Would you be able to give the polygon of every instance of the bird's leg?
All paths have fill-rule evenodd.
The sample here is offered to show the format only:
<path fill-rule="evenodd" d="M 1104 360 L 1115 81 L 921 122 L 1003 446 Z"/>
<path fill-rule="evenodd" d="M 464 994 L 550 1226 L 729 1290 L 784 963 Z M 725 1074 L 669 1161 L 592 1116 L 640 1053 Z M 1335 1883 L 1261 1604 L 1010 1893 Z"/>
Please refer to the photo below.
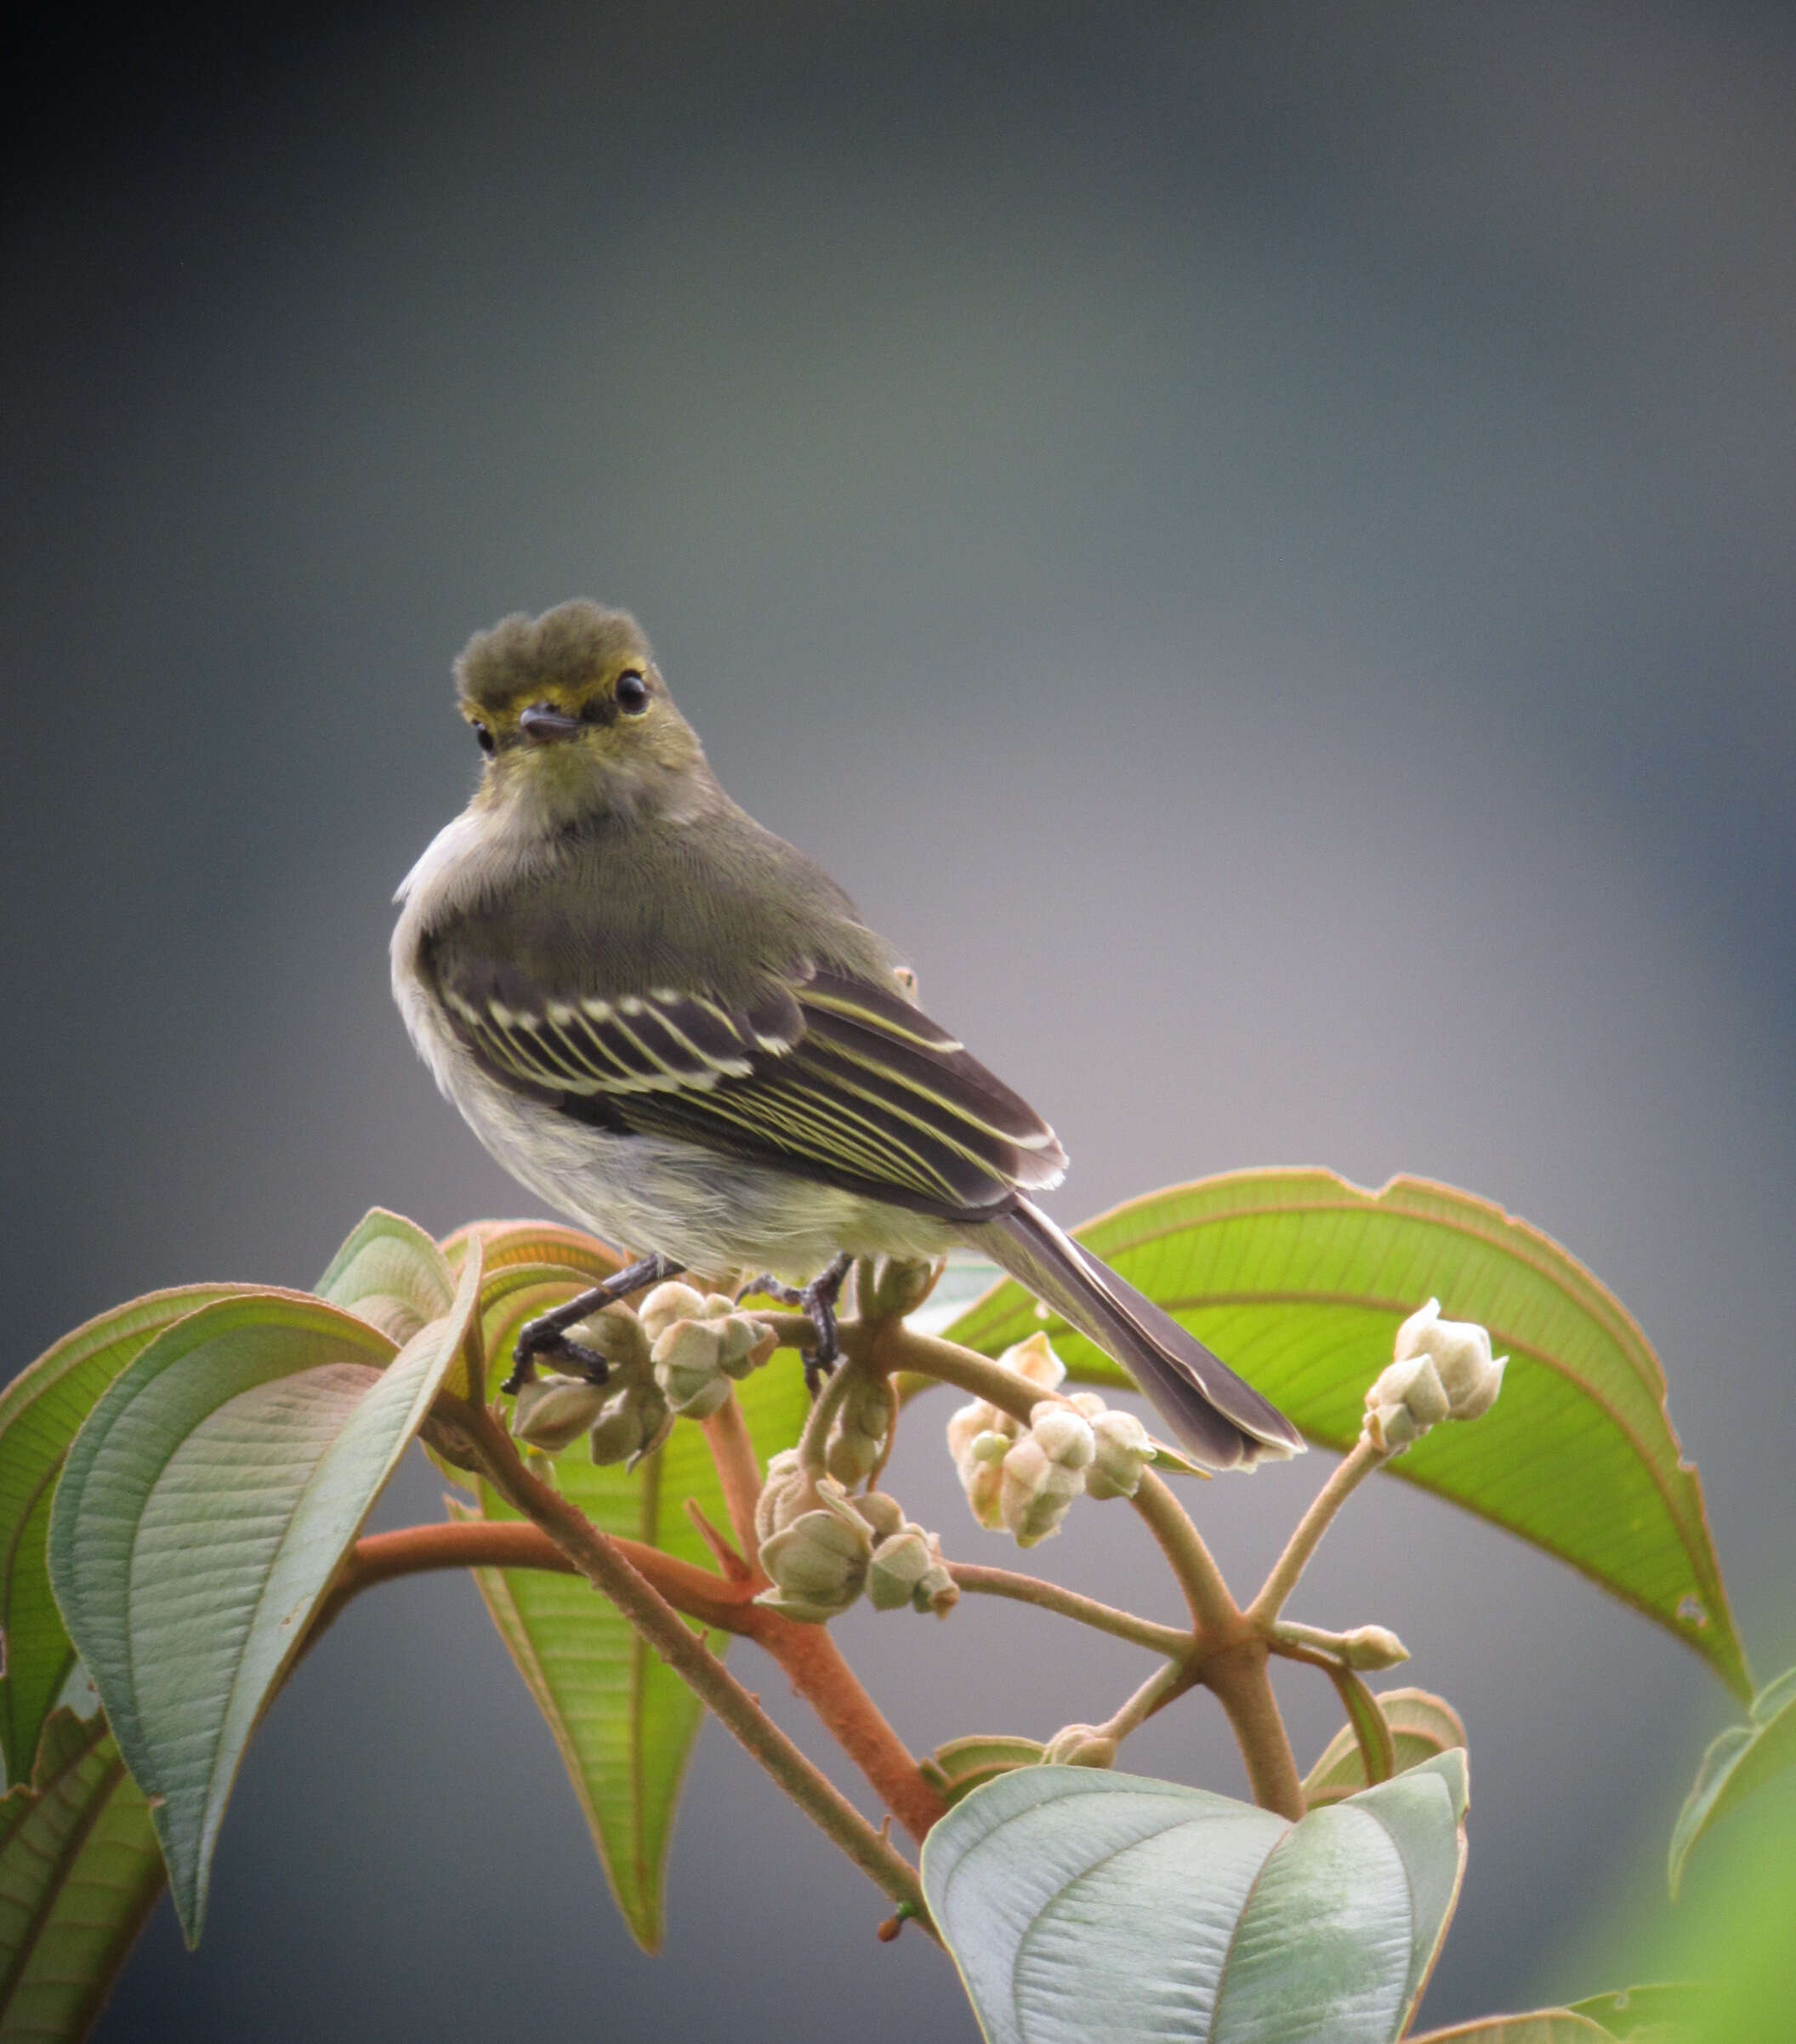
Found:
<path fill-rule="evenodd" d="M 854 1260 L 844 1251 L 803 1290 L 802 1306 L 818 1332 L 818 1347 L 805 1361 L 806 1386 L 814 1400 L 819 1393 L 824 1379 L 833 1373 L 840 1352 L 835 1307 Z"/>
<path fill-rule="evenodd" d="M 810 1319 L 818 1336 L 817 1347 L 804 1358 L 805 1384 L 815 1399 L 824 1379 L 831 1374 L 840 1354 L 835 1308 L 854 1258 L 848 1253 L 838 1255 L 813 1282 L 800 1290 L 769 1275 L 763 1275 L 742 1288 L 737 1299 L 758 1294 L 775 1298 L 783 1304 L 802 1309 Z"/>
<path fill-rule="evenodd" d="M 680 1273 L 684 1267 L 660 1255 L 651 1255 L 625 1267 L 605 1282 L 526 1324 L 516 1338 L 514 1367 L 501 1390 L 513 1394 L 534 1379 L 537 1361 L 551 1359 L 566 1364 L 595 1385 L 605 1382 L 610 1369 L 604 1357 L 566 1336 L 566 1329 L 604 1307 Z"/>

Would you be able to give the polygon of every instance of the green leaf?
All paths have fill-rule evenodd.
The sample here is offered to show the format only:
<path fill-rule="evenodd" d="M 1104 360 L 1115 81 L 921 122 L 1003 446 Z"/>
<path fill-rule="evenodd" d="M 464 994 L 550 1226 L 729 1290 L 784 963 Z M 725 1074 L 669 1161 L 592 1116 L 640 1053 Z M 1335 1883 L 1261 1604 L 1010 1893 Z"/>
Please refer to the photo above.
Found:
<path fill-rule="evenodd" d="M 456 1278 L 433 1238 L 405 1217 L 378 1207 L 370 1210 L 343 1244 L 314 1290 L 319 1296 L 369 1321 L 401 1347 L 427 1324 L 452 1310 Z"/>
<path fill-rule="evenodd" d="M 51 1498 L 70 1443 L 100 1396 L 157 1334 L 196 1309 L 249 1290 L 239 1285 L 202 1284 L 151 1294 L 122 1306 L 71 1332 L 16 1376 L 0 1395 L 0 1624 L 4 1637 L 4 1679 L 0 1681 L 0 1741 L 9 1783 L 21 1782 L 32 1765 L 43 1727 L 75 1663 L 75 1653 L 50 1590 L 45 1553 Z"/>
<path fill-rule="evenodd" d="M 1390 1358 L 1397 1324 L 1432 1295 L 1447 1316 L 1483 1323 L 1510 1362 L 1498 1403 L 1476 1423 L 1442 1425 L 1392 1463 L 1390 1472 L 1492 1520 L 1572 1565 L 1690 1644 L 1743 1700 L 1752 1686 L 1707 1525 L 1697 1472 L 1682 1460 L 1658 1358 L 1620 1302 L 1560 1247 L 1493 1204 L 1448 1187 L 1403 1177 L 1372 1193 L 1323 1170 L 1237 1173 L 1150 1195 L 1115 1210 L 1077 1231 L 1083 1242 L 1203 1339 L 1318 1443 L 1344 1451 L 1358 1438 L 1365 1391 Z M 1042 1326 L 1026 1293 L 1006 1280 L 951 1327 L 948 1338 L 993 1355 Z M 1048 1329 L 1076 1379 L 1112 1385 L 1127 1381 L 1106 1357 L 1054 1319 Z"/>
<path fill-rule="evenodd" d="M 1452 1910 L 1464 1862 L 1465 1756 L 1448 1754 L 1296 1824 L 1213 1793 L 1123 1774 L 1047 1766 L 1012 1771 L 970 1794 L 932 1829 L 923 1848 L 922 1880 L 932 1914 L 953 1953 L 990 2044 L 1170 2044 L 1179 2038 L 1217 2044 L 1391 2044 L 1414 2011 Z"/>
<path fill-rule="evenodd" d="M 86 2035 L 103 2005 L 118 1970 L 162 1888 L 162 1865 L 147 1802 L 128 1772 L 101 1714 L 84 1722 L 60 1709 L 48 1719 L 31 1780 L 0 1799 L 0 2039 L 77 2040 Z"/>
<path fill-rule="evenodd" d="M 68 1628 L 99 1691 L 124 1759 L 150 1801 L 187 1941 L 199 1939 L 213 1852 L 226 1802 L 247 1740 L 300 1648 L 314 1611 L 457 1354 L 477 1303 L 479 1256 L 469 1260 L 452 1312 L 423 1329 L 401 1351 L 368 1323 L 309 1295 L 266 1291 L 205 1307 L 159 1335 L 100 1400 L 71 1449 L 52 1512 L 50 1576 Z"/>
<path fill-rule="evenodd" d="M 1674 1825 L 1668 1854 L 1668 1879 L 1672 1897 L 1677 1898 L 1688 1853 L 1712 1825 L 1771 1778 L 1796 1763 L 1796 1669 L 1791 1669 L 1771 1682 L 1752 1703 L 1748 1724 L 1725 1728 L 1709 1745 Z"/>
<path fill-rule="evenodd" d="M 1714 2011 L 1716 1999 L 1714 1990 L 1686 1982 L 1643 1986 L 1584 1998 L 1568 2005 L 1571 2012 L 1598 2024 L 1606 2035 L 1625 2043 L 1633 2039 L 1639 2044 L 1675 2044 L 1675 2040 L 1693 2033 Z"/>
<path fill-rule="evenodd" d="M 1373 1699 L 1389 1727 L 1393 1752 L 1393 1773 L 1401 1774 L 1467 1743 L 1464 1726 L 1452 1705 L 1424 1690 L 1407 1687 L 1378 1694 Z M 1307 1806 L 1311 1809 L 1349 1797 L 1367 1785 L 1360 1744 L 1350 1724 L 1336 1734 L 1302 1784 Z"/>
<path fill-rule="evenodd" d="M 664 1931 L 664 1870 L 678 1796 L 702 1708 L 691 1690 L 583 1580 L 537 1570 L 480 1570 L 476 1577 L 495 1623 L 552 1731 L 625 1922 L 644 1950 L 658 1950 Z M 682 1506 L 691 1497 L 715 1528 L 728 1529 L 727 1509 L 702 1427 L 680 1421 L 663 1446 L 630 1475 L 620 1466 L 594 1467 L 582 1441 L 554 1460 L 556 1486 L 604 1531 L 641 1540 L 702 1566 L 711 1555 Z M 522 1321 L 606 1273 L 554 1268 L 535 1254 L 554 1244 L 537 1239 L 499 1246 L 519 1253 L 488 1282 L 485 1317 L 493 1369 L 497 1371 Z M 797 1358 L 779 1354 L 736 1390 L 759 1459 L 796 1442 L 809 1404 Z M 483 1483 L 474 1507 L 451 1501 L 453 1517 L 504 1520 L 518 1516 Z"/>
<path fill-rule="evenodd" d="M 1016 1768 L 1039 1764 L 1046 1750 L 1043 1743 L 1016 1735 L 974 1735 L 952 1739 L 938 1747 L 931 1757 L 921 1763 L 920 1769 L 951 1807 L 975 1789 Z"/>
<path fill-rule="evenodd" d="M 1611 2033 L 1582 2015 L 1562 2009 L 1487 2019 L 1430 2033 L 1411 2039 L 1411 2044 L 1611 2044 Z"/>

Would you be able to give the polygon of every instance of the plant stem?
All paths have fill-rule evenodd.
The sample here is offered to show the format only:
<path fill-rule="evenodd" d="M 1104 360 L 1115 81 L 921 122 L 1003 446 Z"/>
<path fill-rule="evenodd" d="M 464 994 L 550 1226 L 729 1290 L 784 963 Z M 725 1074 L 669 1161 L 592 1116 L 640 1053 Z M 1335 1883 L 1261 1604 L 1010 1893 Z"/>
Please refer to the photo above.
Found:
<path fill-rule="evenodd" d="M 762 1486 L 762 1472 L 733 1386 L 726 1403 L 702 1423 L 718 1473 L 733 1533 L 744 1559 L 753 1567 L 759 1558 L 754 1514 Z"/>
<path fill-rule="evenodd" d="M 823 1724 L 878 1791 L 888 1808 L 918 1843 L 946 1812 L 946 1803 L 923 1774 L 887 1720 L 849 1667 L 827 1626 L 799 1623 L 761 1606 L 749 1606 L 759 1622 L 751 1621 L 748 1633 L 777 1660 Z"/>
<path fill-rule="evenodd" d="M 1254 1802 L 1295 1822 L 1305 1813 L 1300 1779 L 1268 1676 L 1265 1641 L 1248 1633 L 1226 1650 L 1205 1658 L 1201 1677 L 1216 1695 L 1229 1720 L 1247 1769 Z"/>
<path fill-rule="evenodd" d="M 1354 1489 L 1386 1459 L 1363 1435 L 1348 1455 L 1338 1464 L 1300 1521 L 1247 1612 L 1248 1623 L 1262 1631 L 1270 1630 L 1334 1517 Z"/>
<path fill-rule="evenodd" d="M 822 1386 L 808 1415 L 798 1445 L 800 1461 L 810 1477 L 820 1477 L 826 1473 L 825 1455 L 829 1429 L 852 1384 L 868 1367 L 862 1358 L 844 1357 Z"/>
<path fill-rule="evenodd" d="M 1198 1634 L 1220 1639 L 1227 1637 L 1239 1623 L 1241 1615 L 1214 1561 L 1193 1523 L 1165 1482 L 1151 1470 L 1144 1469 L 1132 1501 L 1136 1511 L 1146 1523 L 1179 1580 Z"/>
<path fill-rule="evenodd" d="M 1188 1655 L 1193 1643 L 1191 1634 L 1123 1612 L 1051 1582 L 1023 1573 L 981 1565 L 950 1563 L 949 1573 L 963 1591 L 995 1596 L 1037 1606 L 1174 1659 Z"/>
<path fill-rule="evenodd" d="M 1119 1743 L 1185 1689 L 1191 1686 L 1196 1678 L 1184 1661 L 1166 1663 L 1146 1679 L 1117 1712 L 1098 1730 Z"/>
<path fill-rule="evenodd" d="M 602 1591 L 804 1810 L 889 1897 L 929 1919 L 916 1871 L 833 1786 L 687 1627 L 674 1608 L 617 1541 L 593 1525 L 576 1507 L 531 1473 L 491 1413 L 483 1408 L 456 1412 L 487 1479 L 505 1500 L 534 1522 L 564 1555 Z"/>
<path fill-rule="evenodd" d="M 858 1681 L 825 1627 L 799 1624 L 752 1601 L 764 1579 L 732 1584 L 651 1546 L 616 1536 L 616 1546 L 678 1611 L 715 1630 L 752 1639 L 774 1658 L 895 1815 L 919 1842 L 946 1808 Z M 473 1520 L 413 1527 L 359 1540 L 307 1637 L 307 1652 L 350 1600 L 379 1584 L 419 1573 L 473 1568 L 530 1568 L 575 1574 L 583 1571 L 540 1527 L 530 1522 Z"/>

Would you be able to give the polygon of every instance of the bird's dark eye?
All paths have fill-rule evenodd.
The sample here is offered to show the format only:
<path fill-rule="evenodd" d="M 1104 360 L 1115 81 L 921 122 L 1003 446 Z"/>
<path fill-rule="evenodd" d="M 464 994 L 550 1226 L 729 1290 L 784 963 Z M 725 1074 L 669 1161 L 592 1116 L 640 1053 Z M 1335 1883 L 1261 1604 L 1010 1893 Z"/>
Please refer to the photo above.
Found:
<path fill-rule="evenodd" d="M 491 730 L 483 723 L 475 720 L 471 725 L 480 747 L 483 753 L 490 756 L 496 751 L 496 740 Z"/>
<path fill-rule="evenodd" d="M 628 669 L 620 676 L 616 686 L 616 699 L 621 709 L 628 715 L 639 715 L 649 706 L 650 692 L 648 684 L 641 673 Z"/>

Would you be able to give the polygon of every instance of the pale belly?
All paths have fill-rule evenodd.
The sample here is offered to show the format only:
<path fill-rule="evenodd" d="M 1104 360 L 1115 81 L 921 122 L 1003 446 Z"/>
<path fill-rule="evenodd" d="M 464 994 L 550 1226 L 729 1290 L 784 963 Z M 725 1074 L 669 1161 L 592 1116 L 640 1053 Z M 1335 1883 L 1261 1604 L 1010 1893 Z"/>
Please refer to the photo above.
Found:
<path fill-rule="evenodd" d="M 617 1249 L 662 1255 L 688 1269 L 721 1280 L 765 1273 L 799 1284 L 816 1275 L 838 1253 L 939 1256 L 958 1237 L 952 1224 L 685 1142 L 651 1136 L 622 1136 L 585 1127 L 542 1105 L 507 1093 L 458 1056 L 443 1074 L 446 1090 L 489 1152 L 526 1187 Z"/>

